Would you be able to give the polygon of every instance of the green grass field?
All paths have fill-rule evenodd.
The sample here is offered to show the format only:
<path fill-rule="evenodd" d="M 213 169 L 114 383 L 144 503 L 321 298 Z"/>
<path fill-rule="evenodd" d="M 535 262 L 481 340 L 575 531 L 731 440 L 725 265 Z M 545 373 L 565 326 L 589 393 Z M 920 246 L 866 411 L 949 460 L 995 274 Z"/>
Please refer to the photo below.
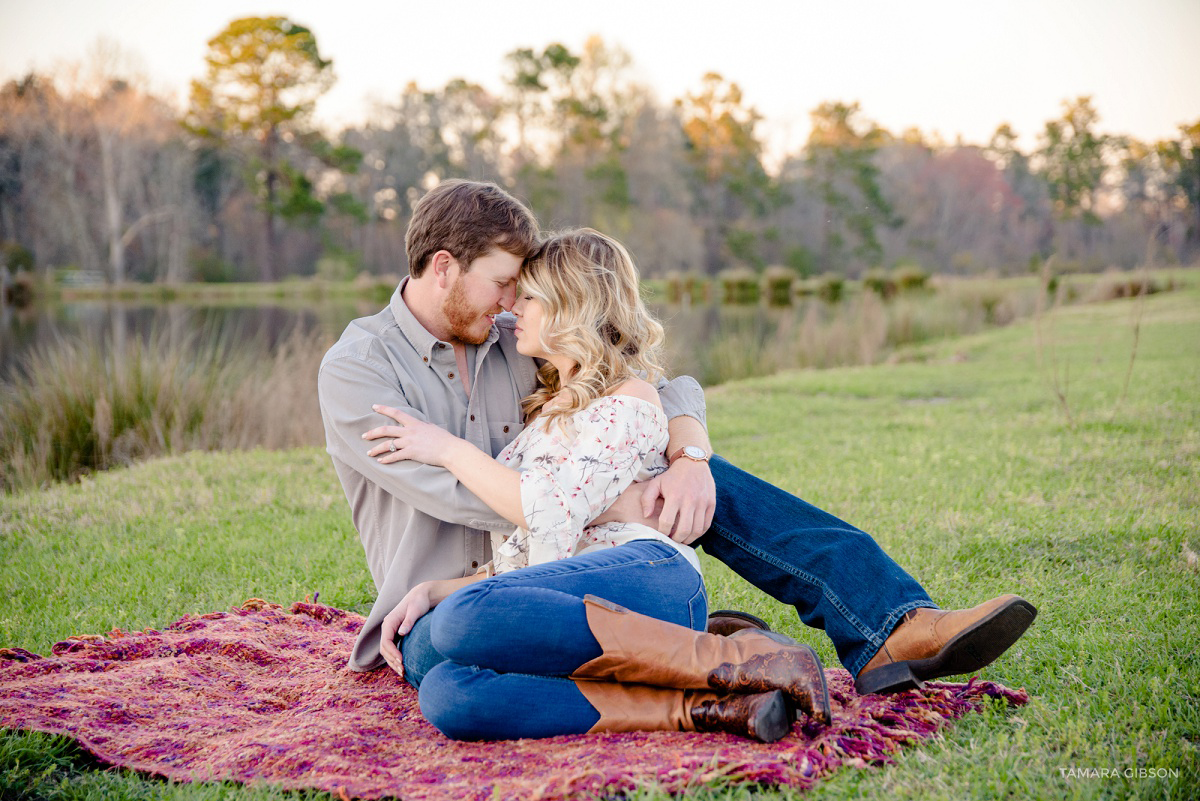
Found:
<path fill-rule="evenodd" d="M 1030 691 L 1032 702 L 1019 710 L 993 708 L 958 723 L 937 740 L 905 751 L 895 767 L 844 771 L 808 794 L 809 798 L 1195 798 L 1200 786 L 1200 453 L 1200 290 L 1193 288 L 1149 298 L 1061 309 L 1038 327 L 1032 322 L 904 351 L 890 365 L 790 373 L 724 385 L 709 392 L 709 420 L 716 449 L 739 465 L 865 528 L 945 606 L 969 605 L 1002 592 L 1019 592 L 1041 610 L 1029 633 L 982 676 Z M 193 453 L 92 476 L 83 483 L 0 498 L 0 644 L 43 652 L 68 635 L 161 626 L 184 614 L 218 610 L 256 596 L 286 604 L 319 590 L 322 602 L 362 611 L 371 603 L 371 585 L 334 471 L 319 448 L 279 452 Z M 0 798 L 73 799 L 128 798 L 253 799 L 307 797 L 233 785 L 175 785 L 97 766 L 63 739 L 10 732 L 0 738 Z M 763 597 L 710 559 L 706 566 L 714 607 L 743 607 L 817 647 L 827 663 L 837 663 L 822 633 L 802 628 L 792 611 Z M 793 797 L 789 794 L 716 787 L 692 797 L 724 799 Z M 1089 777 L 1105 768 L 1118 776 Z"/>

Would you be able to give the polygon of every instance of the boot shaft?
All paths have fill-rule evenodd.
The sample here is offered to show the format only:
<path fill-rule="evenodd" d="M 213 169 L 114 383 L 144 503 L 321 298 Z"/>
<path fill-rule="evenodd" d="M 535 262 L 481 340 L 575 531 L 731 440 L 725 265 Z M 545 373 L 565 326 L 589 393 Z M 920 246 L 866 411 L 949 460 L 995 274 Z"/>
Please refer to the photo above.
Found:
<path fill-rule="evenodd" d="M 600 714 L 600 718 L 587 733 L 643 731 L 674 731 L 725 732 L 764 742 L 775 742 L 790 731 L 794 716 L 783 694 L 779 690 L 753 695 L 722 695 L 706 690 L 687 690 L 603 681 L 576 681 L 577 686 L 587 700 Z"/>
<path fill-rule="evenodd" d="M 821 663 L 812 649 L 773 633 L 748 630 L 726 637 L 696 631 L 634 612 L 589 594 L 584 599 L 589 628 L 603 650 L 601 655 L 579 667 L 571 676 L 575 679 L 592 679 L 687 689 L 705 689 L 748 694 L 780 689 L 803 710 L 826 724 L 831 719 L 827 688 Z"/>

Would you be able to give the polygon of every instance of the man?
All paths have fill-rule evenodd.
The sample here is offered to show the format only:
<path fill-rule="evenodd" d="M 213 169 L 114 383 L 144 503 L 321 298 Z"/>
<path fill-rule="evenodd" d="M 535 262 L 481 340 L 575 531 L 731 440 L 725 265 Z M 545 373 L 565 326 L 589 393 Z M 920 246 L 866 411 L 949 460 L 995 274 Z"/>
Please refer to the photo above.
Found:
<path fill-rule="evenodd" d="M 419 200 L 405 238 L 410 272 L 381 313 L 352 322 L 321 363 L 318 387 L 328 449 L 349 502 L 378 594 L 350 658 L 350 668 L 367 671 L 381 665 L 380 647 L 391 648 L 396 629 L 383 619 L 413 585 L 421 581 L 470 575 L 489 561 L 493 538 L 513 529 L 443 469 L 405 461 L 384 465 L 367 456 L 366 432 L 384 422 L 371 405 L 387 405 L 443 427 L 495 456 L 523 428 L 519 401 L 536 386 L 535 363 L 516 352 L 512 318 L 499 315 L 513 305 L 520 263 L 537 247 L 537 224 L 529 210 L 495 185 L 448 180 Z M 684 377 L 660 384 L 660 395 L 670 420 L 669 469 L 654 480 L 629 490 L 603 518 L 644 521 L 680 542 L 698 545 L 778 601 L 794 605 L 805 624 L 826 630 L 861 692 L 890 692 L 920 685 L 923 680 L 978 670 L 1004 652 L 1032 622 L 1036 610 L 1017 596 L 1001 596 L 969 610 L 945 612 L 867 534 L 712 455 L 705 431 L 703 393 L 694 380 Z M 430 645 L 425 617 L 401 642 L 405 677 L 415 685 L 441 657 Z"/>

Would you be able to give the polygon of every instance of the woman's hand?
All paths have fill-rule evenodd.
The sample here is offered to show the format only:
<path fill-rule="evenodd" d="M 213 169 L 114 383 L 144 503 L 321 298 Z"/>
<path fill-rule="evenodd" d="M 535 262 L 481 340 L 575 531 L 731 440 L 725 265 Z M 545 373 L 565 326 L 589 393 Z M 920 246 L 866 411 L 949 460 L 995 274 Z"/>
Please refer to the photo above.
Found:
<path fill-rule="evenodd" d="M 381 631 L 380 651 L 388 665 L 403 679 L 404 673 L 402 653 L 395 642 L 397 635 L 404 636 L 410 632 L 418 619 L 425 614 L 435 605 L 431 598 L 432 582 L 427 581 L 413 587 L 383 620 Z"/>
<path fill-rule="evenodd" d="M 464 441 L 436 425 L 420 421 L 396 408 L 380 405 L 373 405 L 373 410 L 395 420 L 397 424 L 380 426 L 362 434 L 364 440 L 382 440 L 368 451 L 368 456 L 374 457 L 381 463 L 386 464 L 403 460 L 410 460 L 436 466 L 446 466 L 448 457 L 457 446 Z"/>

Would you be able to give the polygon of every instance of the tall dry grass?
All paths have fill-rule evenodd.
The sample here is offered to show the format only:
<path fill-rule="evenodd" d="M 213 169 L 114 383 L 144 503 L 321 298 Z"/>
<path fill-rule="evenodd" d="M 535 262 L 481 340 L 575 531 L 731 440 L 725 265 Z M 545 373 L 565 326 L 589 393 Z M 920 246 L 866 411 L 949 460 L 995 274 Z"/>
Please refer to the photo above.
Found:
<path fill-rule="evenodd" d="M 266 344 L 236 343 L 230 337 L 159 330 L 142 339 L 98 341 L 84 338 L 59 341 L 33 351 L 0 390 L 0 487 L 9 491 L 76 479 L 81 475 L 153 456 L 187 451 L 290 447 L 324 442 L 315 386 L 320 360 L 329 343 L 314 334 L 295 334 L 270 350 Z"/>
<path fill-rule="evenodd" d="M 767 306 L 677 309 L 664 312 L 669 321 L 667 346 L 673 372 L 692 374 L 706 386 L 791 369 L 875 364 L 889 358 L 898 348 L 944 338 L 971 334 L 1033 315 L 1041 288 L 1032 281 L 1013 286 L 978 279 L 971 281 L 941 281 L 934 289 L 896 293 L 890 300 L 873 291 L 861 291 L 840 302 L 831 303 L 809 296 L 787 309 L 772 309 Z"/>

